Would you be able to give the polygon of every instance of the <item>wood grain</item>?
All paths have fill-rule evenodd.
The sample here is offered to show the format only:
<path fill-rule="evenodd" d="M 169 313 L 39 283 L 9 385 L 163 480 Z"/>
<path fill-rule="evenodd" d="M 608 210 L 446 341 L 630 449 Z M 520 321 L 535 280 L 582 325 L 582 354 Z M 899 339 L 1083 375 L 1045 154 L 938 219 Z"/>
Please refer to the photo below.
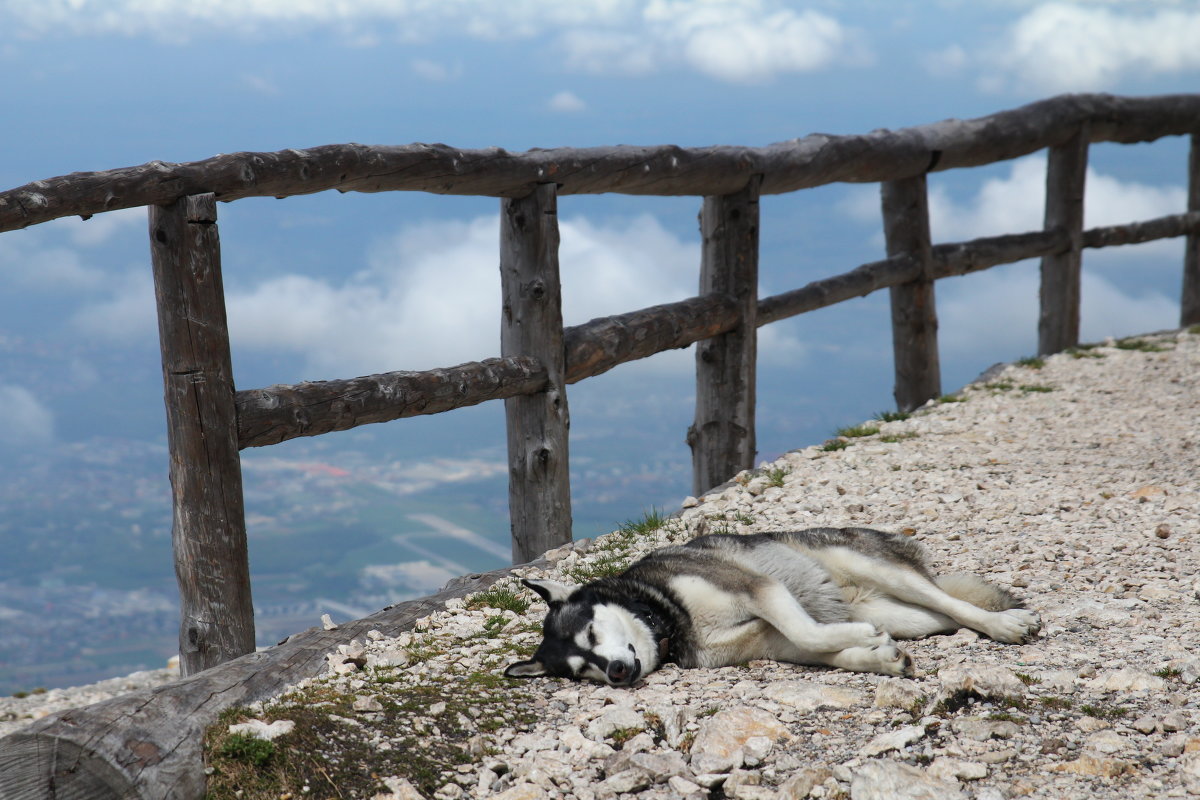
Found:
<path fill-rule="evenodd" d="M 899 411 L 908 412 L 941 395 L 940 367 L 937 334 L 938 330 L 926 182 L 925 175 L 881 183 L 881 194 L 886 250 L 889 257 L 906 256 L 916 264 L 916 275 L 909 280 L 890 287 L 890 299 L 894 362 L 894 398 Z"/>
<path fill-rule="evenodd" d="M 756 450 L 755 423 L 757 338 L 759 219 L 759 180 L 757 176 L 735 194 L 705 198 L 701 212 L 702 256 L 700 275 L 700 295 L 728 296 L 735 304 L 738 324 L 727 332 L 700 342 L 696 349 L 696 372 L 697 378 L 695 420 L 686 437 L 693 457 L 693 491 L 697 496 L 733 477 L 737 472 L 753 467 Z"/>
<path fill-rule="evenodd" d="M 173 548 L 181 605 L 180 652 L 182 674 L 189 675 L 254 650 L 254 627 L 230 350 L 221 273 L 215 199 L 211 194 L 184 198 L 169 205 L 149 207 L 151 251 L 159 323 L 173 506 Z"/>
<path fill-rule="evenodd" d="M 569 414 L 566 391 L 565 356 L 558 257 L 559 238 L 555 184 L 541 184 L 527 197 L 501 200 L 500 268 L 502 301 L 501 350 L 503 357 L 532 357 L 542 364 L 546 374 L 545 387 L 535 393 L 505 399 L 509 464 L 509 509 L 514 563 L 525 562 L 573 539 L 569 470 Z"/>
<path fill-rule="evenodd" d="M 1045 207 L 1045 230 L 1061 229 L 1068 235 L 1069 247 L 1064 251 L 1044 256 L 1041 263 L 1040 308 L 1038 335 L 1038 355 L 1055 354 L 1079 344 L 1080 296 L 1085 182 L 1089 136 L 1086 124 L 1062 144 L 1051 147 L 1048 156 Z"/>

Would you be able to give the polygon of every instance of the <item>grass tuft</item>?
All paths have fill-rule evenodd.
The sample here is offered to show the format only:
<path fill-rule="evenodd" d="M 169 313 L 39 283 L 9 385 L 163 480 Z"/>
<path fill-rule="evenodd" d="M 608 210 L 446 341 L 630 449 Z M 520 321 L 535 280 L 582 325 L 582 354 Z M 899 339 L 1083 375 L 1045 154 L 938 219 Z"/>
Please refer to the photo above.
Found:
<path fill-rule="evenodd" d="M 243 734 L 231 734 L 220 746 L 216 751 L 219 756 L 228 759 L 243 762 L 256 768 L 265 767 L 275 755 L 276 748 L 273 742 L 249 735 Z"/>
<path fill-rule="evenodd" d="M 878 434 L 880 430 L 878 426 L 869 424 L 862 424 L 858 425 L 843 427 L 836 430 L 836 435 L 840 437 L 851 438 L 858 438 L 870 436 Z"/>
<path fill-rule="evenodd" d="M 1119 340 L 1115 344 L 1116 348 L 1123 350 L 1142 352 L 1165 352 L 1170 349 L 1159 344 L 1135 337 L 1131 337 Z"/>
<path fill-rule="evenodd" d="M 491 608 L 499 610 L 509 610 L 522 615 L 529 609 L 530 602 L 513 588 L 497 584 L 484 591 L 471 596 L 465 607 L 471 610 L 475 610 L 483 608 Z"/>
<path fill-rule="evenodd" d="M 910 413 L 901 411 L 893 411 L 885 410 L 879 412 L 875 415 L 875 419 L 882 422 L 888 422 L 903 421 L 909 419 L 911 415 Z"/>
<path fill-rule="evenodd" d="M 1020 358 L 1016 363 L 1020 366 L 1035 370 L 1042 369 L 1045 365 L 1045 361 L 1043 358 L 1034 356 Z"/>
<path fill-rule="evenodd" d="M 791 468 L 787 466 L 768 468 L 763 474 L 767 479 L 770 486 L 783 488 L 786 476 L 791 473 Z"/>

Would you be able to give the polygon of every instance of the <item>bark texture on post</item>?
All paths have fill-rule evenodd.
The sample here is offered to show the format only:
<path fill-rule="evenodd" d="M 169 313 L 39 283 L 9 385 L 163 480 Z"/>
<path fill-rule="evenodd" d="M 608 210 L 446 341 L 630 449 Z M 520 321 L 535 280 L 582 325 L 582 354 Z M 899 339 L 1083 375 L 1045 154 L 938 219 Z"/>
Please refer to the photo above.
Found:
<path fill-rule="evenodd" d="M 531 395 L 505 399 L 509 464 L 509 494 L 514 564 L 529 561 L 572 539 L 568 446 L 569 416 L 566 393 L 565 356 L 558 257 L 559 238 L 555 184 L 541 184 L 527 197 L 501 200 L 500 264 L 502 295 L 501 348 L 503 357 L 531 356 L 543 364 L 547 377 L 545 390 Z"/>
<path fill-rule="evenodd" d="M 1071 247 L 1060 253 L 1044 256 L 1041 263 L 1039 334 L 1038 354 L 1046 356 L 1079 345 L 1081 261 L 1085 182 L 1089 137 L 1089 130 L 1086 123 L 1068 140 L 1049 149 L 1047 173 L 1044 225 L 1046 231 L 1061 227 L 1067 234 Z"/>
<path fill-rule="evenodd" d="M 756 450 L 755 432 L 757 299 L 759 232 L 759 190 L 762 176 L 754 176 L 742 191 L 728 195 L 704 197 L 699 223 L 703 240 L 699 295 L 718 294 L 733 298 L 740 324 L 725 334 L 696 343 L 697 381 L 695 422 L 688 430 L 687 441 L 693 453 L 693 490 L 697 496 L 753 465 Z"/>
<path fill-rule="evenodd" d="M 919 278 L 890 288 L 895 378 L 894 395 L 898 410 L 908 412 L 941 395 L 940 368 L 937 335 L 938 326 L 927 198 L 927 181 L 924 175 L 880 184 L 887 256 L 892 257 L 910 256 L 919 266 Z"/>
<path fill-rule="evenodd" d="M 1200 233 L 1192 232 L 1186 237 L 1181 303 L 1180 327 L 1200 324 Z M 1188 166 L 1188 213 L 1200 212 L 1200 133 L 1194 133 L 1191 138 Z"/>
<path fill-rule="evenodd" d="M 168 206 L 149 206 L 149 227 L 160 336 L 174 512 L 172 536 L 181 607 L 180 648 L 181 672 L 184 677 L 253 651 L 255 642 L 230 350 L 220 266 L 220 256 L 214 195 L 188 196 Z"/>

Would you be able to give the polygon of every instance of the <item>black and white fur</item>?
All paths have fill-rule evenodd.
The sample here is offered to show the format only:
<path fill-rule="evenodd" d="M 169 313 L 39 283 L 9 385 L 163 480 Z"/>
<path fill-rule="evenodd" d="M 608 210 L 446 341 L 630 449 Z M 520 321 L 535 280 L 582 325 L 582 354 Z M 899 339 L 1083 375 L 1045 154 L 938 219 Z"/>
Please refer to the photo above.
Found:
<path fill-rule="evenodd" d="M 592 680 L 613 685 L 630 685 L 668 661 L 688 668 L 728 666 L 760 658 L 892 675 L 912 675 L 912 658 L 892 640 L 918 638 L 968 627 L 1000 642 L 1026 642 L 1040 630 L 1039 617 L 1004 590 L 971 575 L 934 576 L 926 566 L 921 546 L 912 538 L 865 528 L 815 528 L 793 532 L 702 536 L 682 546 L 671 546 L 652 552 L 619 575 L 572 587 L 553 581 L 523 581 L 549 604 L 542 641 L 532 659 L 511 664 L 504 672 L 509 677 L 553 676 Z"/>

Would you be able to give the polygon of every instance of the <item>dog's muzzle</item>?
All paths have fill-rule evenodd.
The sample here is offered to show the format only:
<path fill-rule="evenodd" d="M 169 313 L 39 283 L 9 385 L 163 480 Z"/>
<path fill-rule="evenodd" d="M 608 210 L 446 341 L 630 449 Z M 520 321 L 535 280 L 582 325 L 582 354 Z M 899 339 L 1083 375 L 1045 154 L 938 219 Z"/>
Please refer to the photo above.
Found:
<path fill-rule="evenodd" d="M 606 669 L 606 675 L 609 682 L 614 685 L 630 685 L 640 677 L 641 671 L 641 662 L 635 657 L 632 664 L 619 660 L 610 660 Z"/>

